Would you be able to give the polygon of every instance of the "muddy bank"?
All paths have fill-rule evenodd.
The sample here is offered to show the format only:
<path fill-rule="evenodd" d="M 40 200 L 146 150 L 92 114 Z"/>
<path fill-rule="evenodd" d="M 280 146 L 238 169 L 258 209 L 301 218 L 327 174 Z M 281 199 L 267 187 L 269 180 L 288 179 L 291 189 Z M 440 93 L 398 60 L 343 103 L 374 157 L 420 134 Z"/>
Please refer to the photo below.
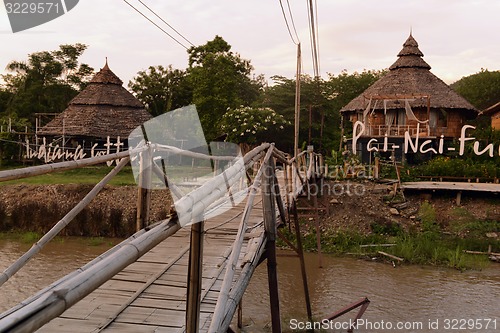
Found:
<path fill-rule="evenodd" d="M 330 216 L 321 215 L 321 229 L 326 232 L 351 230 L 366 234 L 389 231 L 396 227 L 408 231 L 421 229 L 421 222 L 419 218 L 419 211 L 422 204 L 429 200 L 435 212 L 436 221 L 441 230 L 464 236 L 468 234 L 470 225 L 478 221 L 488 224 L 500 220 L 500 197 L 496 195 L 483 195 L 463 194 L 461 207 L 456 205 L 454 194 L 434 192 L 433 194 L 411 193 L 405 194 L 407 201 L 402 203 L 391 199 L 391 187 L 366 182 L 357 184 L 363 186 L 362 196 L 353 192 L 331 193 L 327 200 L 331 212 Z M 0 232 L 17 231 L 32 231 L 42 233 L 46 232 L 69 211 L 92 189 L 91 185 L 72 184 L 66 185 L 33 185 L 21 184 L 0 186 Z M 137 186 L 106 186 L 92 202 L 63 230 L 63 235 L 82 236 L 125 237 L 135 232 L 137 190 Z M 157 221 L 167 217 L 172 202 L 168 190 L 153 190 L 150 221 Z M 500 230 L 494 230 L 498 237 Z"/>
<path fill-rule="evenodd" d="M 92 189 L 92 185 L 71 184 L 67 185 L 22 185 L 9 185 L 0 187 L 0 231 L 6 232 L 13 231 L 31 231 L 41 233 L 45 233 L 68 212 Z M 135 232 L 137 190 L 137 186 L 106 186 L 90 204 L 63 230 L 62 235 L 75 236 L 82 236 L 125 237 Z M 152 194 L 152 203 L 150 215 L 152 221 L 157 221 L 165 218 L 170 210 L 171 198 L 167 190 L 155 190 Z"/>

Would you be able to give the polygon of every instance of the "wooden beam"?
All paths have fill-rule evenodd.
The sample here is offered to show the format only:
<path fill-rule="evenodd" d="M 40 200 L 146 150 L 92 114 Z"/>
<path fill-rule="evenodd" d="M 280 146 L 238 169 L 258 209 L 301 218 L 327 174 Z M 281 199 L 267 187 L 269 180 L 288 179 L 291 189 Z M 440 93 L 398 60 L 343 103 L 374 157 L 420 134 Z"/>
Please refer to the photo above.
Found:
<path fill-rule="evenodd" d="M 189 264 L 188 262 L 187 291 L 186 316 L 186 333 L 197 333 L 199 330 L 200 304 L 202 284 L 203 254 L 203 245 L 204 221 L 195 223 L 191 226 L 190 243 Z"/>
<path fill-rule="evenodd" d="M 281 322 L 279 304 L 279 297 L 277 272 L 276 249 L 277 221 L 276 216 L 274 178 L 274 160 L 270 158 L 264 166 L 264 172 L 262 180 L 262 200 L 263 208 L 264 224 L 267 240 L 266 248 L 267 258 L 268 286 L 269 286 L 270 304 L 272 328 L 273 333 L 281 333 Z"/>

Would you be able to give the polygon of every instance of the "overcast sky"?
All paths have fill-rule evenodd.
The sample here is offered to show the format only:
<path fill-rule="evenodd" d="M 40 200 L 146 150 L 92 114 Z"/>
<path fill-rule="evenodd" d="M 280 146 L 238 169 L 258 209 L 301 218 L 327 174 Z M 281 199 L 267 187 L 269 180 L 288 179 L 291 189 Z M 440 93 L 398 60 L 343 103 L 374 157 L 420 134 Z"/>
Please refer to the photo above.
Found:
<path fill-rule="evenodd" d="M 465 76 L 477 73 L 482 68 L 500 70 L 500 0 L 319 0 L 318 5 L 320 72 L 325 79 L 328 73 L 337 74 L 345 69 L 349 72 L 388 68 L 394 61 L 411 29 L 427 62 L 432 66 L 431 71 L 446 82 L 451 83 Z M 98 70 L 103 66 L 107 56 L 110 68 L 127 84 L 137 72 L 151 65 L 171 65 L 182 70 L 187 67 L 187 51 L 141 16 L 122 0 L 80 0 L 77 6 L 66 14 L 47 23 L 22 32 L 12 33 L 4 5 L 0 6 L 0 74 L 5 73 L 4 68 L 12 60 L 26 60 L 28 54 L 36 51 L 55 50 L 61 44 L 83 43 L 90 45 L 81 60 Z M 250 60 L 255 69 L 255 74 L 264 74 L 266 79 L 275 74 L 293 78 L 296 65 L 296 47 L 289 37 L 278 0 L 142 0 L 195 45 L 200 45 L 220 34 L 243 58 Z M 310 47 L 306 0 L 289 0 L 297 30 L 302 44 L 304 73 L 313 74 Z M 127 0 L 153 19 L 153 15 L 136 0 Z M 176 34 L 157 19 L 155 19 L 168 33 Z M 286 10 L 286 0 L 282 0 Z"/>

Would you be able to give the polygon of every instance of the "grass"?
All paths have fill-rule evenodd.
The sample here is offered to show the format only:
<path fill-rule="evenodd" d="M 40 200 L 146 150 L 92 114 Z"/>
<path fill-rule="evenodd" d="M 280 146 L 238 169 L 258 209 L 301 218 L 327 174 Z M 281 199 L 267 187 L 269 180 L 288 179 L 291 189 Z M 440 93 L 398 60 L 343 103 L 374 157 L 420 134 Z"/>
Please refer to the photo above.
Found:
<path fill-rule="evenodd" d="M 102 166 L 96 167 L 88 167 L 46 174 L 32 177 L 9 181 L 0 183 L 0 186 L 11 184 L 31 184 L 36 185 L 59 184 L 95 184 L 97 183 L 112 170 L 112 167 Z M 109 184 L 118 186 L 129 185 L 135 185 L 135 181 L 133 175 L 131 167 L 125 167 L 111 180 Z"/>
<path fill-rule="evenodd" d="M 96 184 L 104 178 L 113 168 L 105 166 L 90 166 L 71 170 L 56 172 L 32 177 L 9 181 L 1 182 L 0 186 L 11 184 L 29 184 L 36 185 L 59 184 Z M 172 179 L 179 182 L 185 179 L 190 179 L 203 176 L 212 175 L 212 168 L 197 167 L 193 168 L 189 167 L 180 167 L 172 166 L 168 168 L 168 172 Z M 125 166 L 115 177 L 114 176 L 108 184 L 118 186 L 136 185 L 133 172 L 131 166 Z"/>
<path fill-rule="evenodd" d="M 481 270 L 488 266 L 490 262 L 486 255 L 474 255 L 465 253 L 464 250 L 480 251 L 486 252 L 490 244 L 495 252 L 499 252 L 500 246 L 500 241 L 484 238 L 484 232 L 488 230 L 498 230 L 498 222 L 492 222 L 491 225 L 484 221 L 473 220 L 469 222 L 469 226 L 477 226 L 478 236 L 464 238 L 457 235 L 442 233 L 429 217 L 433 215 L 427 206 L 421 212 L 423 217 L 427 219 L 427 230 L 407 232 L 397 228 L 389 230 L 382 228 L 375 228 L 373 232 L 367 235 L 352 231 L 343 231 L 335 232 L 326 230 L 321 233 L 321 240 L 322 252 L 340 255 L 349 254 L 356 254 L 362 257 L 370 257 L 377 256 L 377 251 L 381 250 L 404 259 L 405 263 L 413 264 L 441 266 L 453 268 L 460 270 Z M 303 220 L 302 225 L 303 245 L 305 250 L 313 252 L 317 250 L 315 227 L 311 224 L 306 224 Z M 397 245 L 390 247 L 377 247 L 361 248 L 360 245 L 369 244 L 383 244 L 386 243 L 393 243 Z M 280 231 L 289 239 L 295 242 L 294 232 L 290 232 L 286 227 Z M 278 246 L 286 247 L 285 243 L 279 240 Z"/>

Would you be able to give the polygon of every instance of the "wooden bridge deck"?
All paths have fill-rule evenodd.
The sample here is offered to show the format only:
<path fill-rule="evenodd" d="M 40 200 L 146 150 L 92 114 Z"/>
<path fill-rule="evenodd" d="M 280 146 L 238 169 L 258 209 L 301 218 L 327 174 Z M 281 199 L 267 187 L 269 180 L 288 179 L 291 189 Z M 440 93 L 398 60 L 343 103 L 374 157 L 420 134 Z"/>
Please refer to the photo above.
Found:
<path fill-rule="evenodd" d="M 185 322 L 190 228 L 184 228 L 165 240 L 134 263 L 130 265 L 89 295 L 61 315 L 45 325 L 38 332 L 127 332 L 185 332 Z M 239 205 L 205 222 L 205 232 L 203 248 L 203 271 L 200 318 L 200 331 L 208 330 L 224 276 L 226 265 L 243 213 L 245 201 Z M 257 195 L 248 224 L 250 231 L 246 233 L 239 264 L 250 250 L 255 255 L 256 247 L 248 245 L 263 239 L 264 228 L 260 196 Z M 238 264 L 234 280 L 236 280 L 241 272 L 241 265 Z"/>

